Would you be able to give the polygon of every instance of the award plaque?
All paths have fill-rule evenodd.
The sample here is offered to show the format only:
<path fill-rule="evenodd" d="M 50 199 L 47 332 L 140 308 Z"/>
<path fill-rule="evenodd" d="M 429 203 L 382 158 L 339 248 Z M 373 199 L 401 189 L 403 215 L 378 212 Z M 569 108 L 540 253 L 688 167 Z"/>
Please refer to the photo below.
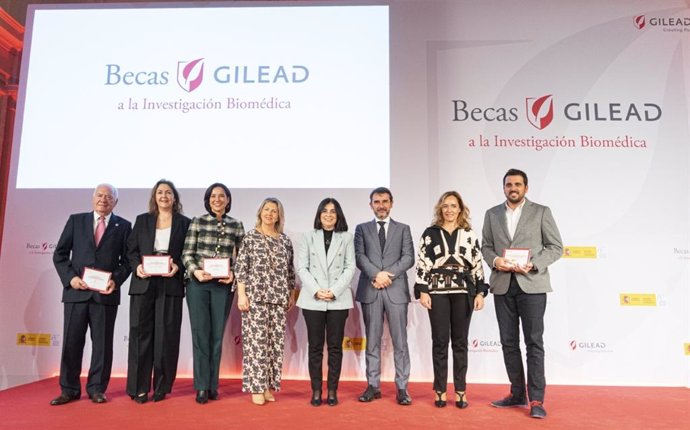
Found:
<path fill-rule="evenodd" d="M 109 282 L 111 278 L 112 273 L 96 269 L 90 268 L 84 268 L 84 272 L 82 277 L 82 281 L 86 284 L 88 289 L 99 291 L 103 292 L 107 290 Z"/>
<path fill-rule="evenodd" d="M 203 258 L 203 270 L 209 273 L 214 278 L 228 278 L 230 273 L 230 258 Z"/>
<path fill-rule="evenodd" d="M 171 260 L 170 256 L 166 255 L 143 255 L 142 258 L 142 267 L 145 274 L 152 276 L 157 276 L 164 275 L 170 273 L 171 267 Z"/>
<path fill-rule="evenodd" d="M 504 249 L 503 258 L 509 261 L 514 265 L 523 267 L 527 265 L 530 261 L 530 250 L 527 248 L 507 248 L 509 249 Z"/>

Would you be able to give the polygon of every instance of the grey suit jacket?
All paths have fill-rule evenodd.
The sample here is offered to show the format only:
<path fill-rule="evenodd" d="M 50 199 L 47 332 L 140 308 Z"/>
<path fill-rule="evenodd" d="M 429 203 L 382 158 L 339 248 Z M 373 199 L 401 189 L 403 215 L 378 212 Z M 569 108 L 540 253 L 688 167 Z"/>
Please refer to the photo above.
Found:
<path fill-rule="evenodd" d="M 485 216 L 482 234 L 483 238 L 482 250 L 483 258 L 492 269 L 490 277 L 491 292 L 500 295 L 505 294 L 509 288 L 511 272 L 502 272 L 492 267 L 495 257 L 502 257 L 505 248 L 529 248 L 533 270 L 527 274 L 516 273 L 516 279 L 522 290 L 527 293 L 544 293 L 552 291 L 549 278 L 548 266 L 560 258 L 563 250 L 561 237 L 554 219 L 549 208 L 526 200 L 512 241 L 508 232 L 505 202 L 488 210 Z"/>
<path fill-rule="evenodd" d="M 300 308 L 320 311 L 349 309 L 353 307 L 351 283 L 355 270 L 355 258 L 352 234 L 347 232 L 334 232 L 328 253 L 325 252 L 324 235 L 323 230 L 317 229 L 304 235 L 298 249 L 297 273 L 301 281 L 301 288 L 297 303 Z M 336 298 L 331 301 L 320 300 L 314 297 L 318 289 L 330 290 Z"/>
<path fill-rule="evenodd" d="M 356 228 L 354 242 L 357 268 L 361 271 L 356 294 L 356 300 L 362 303 L 371 303 L 385 290 L 393 303 L 407 303 L 411 302 L 407 272 L 414 264 L 414 250 L 412 238 L 409 226 L 390 219 L 385 246 L 382 253 L 378 237 L 378 226 L 375 220 L 360 224 Z M 387 271 L 394 274 L 392 285 L 383 290 L 373 288 L 372 282 L 379 271 Z"/>

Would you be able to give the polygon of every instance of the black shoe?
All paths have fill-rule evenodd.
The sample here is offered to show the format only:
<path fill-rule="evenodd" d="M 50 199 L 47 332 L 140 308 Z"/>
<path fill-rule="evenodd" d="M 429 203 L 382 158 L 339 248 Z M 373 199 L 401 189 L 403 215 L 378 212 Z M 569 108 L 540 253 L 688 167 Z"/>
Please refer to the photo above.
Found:
<path fill-rule="evenodd" d="M 93 403 L 101 404 L 107 402 L 107 399 L 104 393 L 96 393 L 94 394 L 89 396 Z"/>
<path fill-rule="evenodd" d="M 68 403 L 75 400 L 78 400 L 80 396 L 79 395 L 75 396 L 70 395 L 64 392 L 62 392 L 59 396 L 52 400 L 51 400 L 50 404 L 54 406 L 61 405 Z"/>
<path fill-rule="evenodd" d="M 313 390 L 312 397 L 310 403 L 313 406 L 320 406 L 322 403 L 322 397 L 321 399 L 322 391 L 320 390 Z"/>
<path fill-rule="evenodd" d="M 527 402 L 524 397 L 520 398 L 515 397 L 511 394 L 503 399 L 491 402 L 491 405 L 498 408 L 527 407 Z"/>
<path fill-rule="evenodd" d="M 399 405 L 411 405 L 412 401 L 412 400 L 407 390 L 403 389 L 398 389 L 398 393 L 396 398 Z"/>
<path fill-rule="evenodd" d="M 468 407 L 469 405 L 466 399 L 466 395 L 464 391 L 456 391 L 456 407 L 463 409 Z"/>
<path fill-rule="evenodd" d="M 338 404 L 337 391 L 335 390 L 328 390 L 327 403 L 330 406 L 334 406 Z"/>
<path fill-rule="evenodd" d="M 147 402 L 148 401 L 148 397 L 147 393 L 143 393 L 133 398 L 134 401 L 139 404 L 143 404 Z"/>
<path fill-rule="evenodd" d="M 438 408 L 442 408 L 446 406 L 447 405 L 447 401 L 442 398 L 445 397 L 445 392 L 437 391 L 435 391 L 436 399 L 435 397 L 434 405 Z"/>
<path fill-rule="evenodd" d="M 208 399 L 211 400 L 218 400 L 219 396 L 218 390 L 208 390 Z"/>
<path fill-rule="evenodd" d="M 165 400 L 166 396 L 166 393 L 160 392 L 155 392 L 152 397 L 153 402 L 157 402 Z"/>
<path fill-rule="evenodd" d="M 205 390 L 201 390 L 197 391 L 196 399 L 195 399 L 197 403 L 202 404 L 206 404 L 208 401 L 208 392 Z"/>
<path fill-rule="evenodd" d="M 375 399 L 380 399 L 381 397 L 381 393 L 379 389 L 369 385 L 363 393 L 358 399 L 361 402 L 370 402 Z"/>
<path fill-rule="evenodd" d="M 530 417 L 534 418 L 541 419 L 545 418 L 547 414 L 545 410 L 541 401 L 532 401 L 530 404 Z"/>

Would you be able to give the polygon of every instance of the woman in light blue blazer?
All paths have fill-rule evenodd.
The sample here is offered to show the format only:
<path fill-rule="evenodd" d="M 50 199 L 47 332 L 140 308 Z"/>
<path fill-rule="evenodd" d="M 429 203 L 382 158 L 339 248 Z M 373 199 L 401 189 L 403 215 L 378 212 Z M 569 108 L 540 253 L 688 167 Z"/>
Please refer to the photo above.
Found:
<path fill-rule="evenodd" d="M 338 405 L 337 390 L 341 371 L 342 357 L 342 346 L 345 324 L 349 311 L 353 306 L 351 283 L 355 270 L 355 257 L 352 234 L 347 232 L 348 226 L 340 204 L 334 198 L 326 198 L 319 204 L 314 221 L 314 230 L 305 234 L 298 252 L 298 263 L 297 272 L 302 285 L 296 305 L 302 309 L 307 328 L 308 342 L 309 368 L 312 390 L 311 404 L 319 407 L 322 403 L 322 366 L 324 339 L 327 343 L 328 353 L 327 403 L 331 406 Z"/>

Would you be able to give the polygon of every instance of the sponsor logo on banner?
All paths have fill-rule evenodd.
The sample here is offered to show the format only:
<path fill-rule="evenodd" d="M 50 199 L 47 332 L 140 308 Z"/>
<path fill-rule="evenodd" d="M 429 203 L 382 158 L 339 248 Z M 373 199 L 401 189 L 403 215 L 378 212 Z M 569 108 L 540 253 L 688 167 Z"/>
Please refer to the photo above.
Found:
<path fill-rule="evenodd" d="M 51 346 L 53 338 L 52 334 L 36 333 L 16 333 L 16 345 L 21 346 Z"/>
<path fill-rule="evenodd" d="M 613 352 L 607 345 L 607 343 L 602 341 L 585 341 L 571 340 L 568 345 L 570 350 L 574 352 L 583 352 L 604 353 L 608 353 Z"/>
<path fill-rule="evenodd" d="M 690 356 L 690 343 L 684 343 L 684 352 L 686 356 Z"/>
<path fill-rule="evenodd" d="M 519 103 L 505 106 L 481 106 L 464 99 L 451 100 L 452 105 L 451 122 L 486 124 L 513 123 L 525 121 L 541 132 L 556 123 L 562 126 L 572 123 L 594 123 L 605 122 L 625 125 L 629 124 L 659 121 L 663 115 L 662 106 L 652 101 L 583 101 L 562 100 L 552 94 L 547 94 L 536 97 L 524 97 L 524 116 L 520 114 Z M 575 136 L 522 136 L 488 135 L 480 134 L 467 140 L 468 147 L 495 148 L 527 148 L 537 150 L 567 148 L 628 149 L 644 149 L 648 147 L 648 141 L 626 133 L 618 133 L 614 136 L 598 136 L 586 134 Z"/>
<path fill-rule="evenodd" d="M 490 352 L 494 353 L 496 352 L 500 352 L 502 347 L 500 340 L 493 339 L 489 339 L 475 338 L 470 341 L 470 345 L 469 352 Z"/>
<path fill-rule="evenodd" d="M 344 337 L 342 346 L 343 350 L 354 351 L 364 351 L 366 348 L 366 338 L 358 338 Z"/>
<path fill-rule="evenodd" d="M 675 246 L 673 250 L 675 256 L 680 259 L 690 259 L 690 250 L 686 248 L 675 248 Z"/>
<path fill-rule="evenodd" d="M 582 259 L 597 259 L 597 247 L 593 246 L 565 246 L 564 248 L 562 258 Z"/>
<path fill-rule="evenodd" d="M 634 26 L 638 29 L 642 29 L 644 28 L 646 24 L 646 20 L 645 15 L 640 15 L 633 17 L 633 22 Z"/>
<path fill-rule="evenodd" d="M 656 294 L 625 293 L 620 293 L 620 306 L 646 306 L 657 307 L 657 298 Z"/>
<path fill-rule="evenodd" d="M 553 121 L 553 98 L 551 94 L 537 98 L 526 98 L 527 120 L 537 129 L 541 130 L 548 126 Z"/>
<path fill-rule="evenodd" d="M 26 242 L 25 248 L 30 255 L 52 255 L 56 246 L 56 243 L 52 243 L 45 241 L 40 242 Z"/>
<path fill-rule="evenodd" d="M 652 15 L 648 16 L 644 15 L 638 15 L 633 17 L 633 26 L 640 31 L 646 28 L 649 30 L 660 30 L 664 32 L 690 32 L 690 16 L 681 17 L 677 16 L 660 16 Z"/>
<path fill-rule="evenodd" d="M 556 102 L 552 93 L 538 97 L 525 97 L 526 117 L 528 122 L 536 128 L 542 130 L 551 124 L 555 117 L 555 112 L 560 112 L 559 117 L 563 120 L 573 122 L 655 122 L 662 118 L 662 108 L 657 104 L 651 101 L 639 102 L 583 102 L 565 101 L 558 110 L 553 110 Z M 460 99 L 451 100 L 453 107 L 453 122 L 519 122 L 518 108 L 514 106 L 474 106 L 466 100 Z"/>

